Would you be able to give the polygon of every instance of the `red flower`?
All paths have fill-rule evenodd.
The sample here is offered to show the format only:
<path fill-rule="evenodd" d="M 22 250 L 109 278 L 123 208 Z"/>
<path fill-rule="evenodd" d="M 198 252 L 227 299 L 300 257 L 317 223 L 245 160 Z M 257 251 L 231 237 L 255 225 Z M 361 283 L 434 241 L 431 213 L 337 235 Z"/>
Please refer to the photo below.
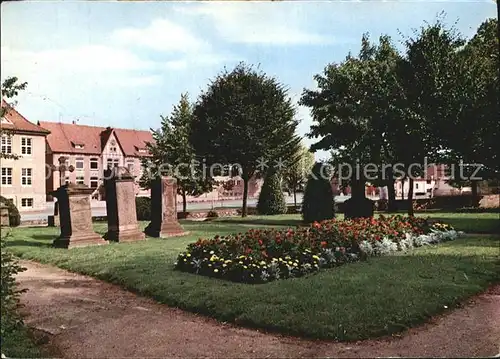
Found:
<path fill-rule="evenodd" d="M 327 242 L 326 241 L 322 241 L 321 244 L 322 247 L 325 248 L 327 247 Z"/>
<path fill-rule="evenodd" d="M 263 241 L 259 239 L 258 241 L 259 245 L 263 246 L 261 245 L 263 245 Z"/>

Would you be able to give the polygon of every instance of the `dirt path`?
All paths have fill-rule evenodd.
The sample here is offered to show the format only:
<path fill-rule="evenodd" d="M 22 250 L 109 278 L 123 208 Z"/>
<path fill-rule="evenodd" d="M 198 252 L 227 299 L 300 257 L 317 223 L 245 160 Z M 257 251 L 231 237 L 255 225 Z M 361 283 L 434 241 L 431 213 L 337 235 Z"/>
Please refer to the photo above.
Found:
<path fill-rule="evenodd" d="M 67 358 L 142 357 L 246 357 L 264 358 L 269 357 L 373 357 L 432 356 L 461 357 L 494 356 L 500 352 L 500 284 L 477 297 L 466 306 L 417 329 L 412 329 L 401 338 L 396 338 L 347 344 L 321 341 L 308 341 L 225 325 L 212 320 L 165 306 L 123 290 L 116 286 L 92 278 L 71 273 L 52 267 L 23 261 L 22 265 L 29 269 L 18 276 L 22 287 L 30 290 L 22 296 L 27 325 L 48 333 L 48 345 L 60 355 Z"/>

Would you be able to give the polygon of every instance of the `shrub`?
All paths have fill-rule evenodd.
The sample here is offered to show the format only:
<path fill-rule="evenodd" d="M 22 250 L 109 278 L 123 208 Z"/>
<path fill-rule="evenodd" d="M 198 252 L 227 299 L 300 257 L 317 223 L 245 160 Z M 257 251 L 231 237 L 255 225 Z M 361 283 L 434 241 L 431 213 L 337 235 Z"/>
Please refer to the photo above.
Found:
<path fill-rule="evenodd" d="M 5 237 L 9 236 L 10 232 L 5 235 L 3 230 L 0 238 L 1 264 L 1 290 L 0 294 L 1 306 L 1 338 L 4 338 L 6 333 L 15 330 L 15 327 L 22 324 L 22 322 L 17 310 L 19 305 L 19 295 L 26 290 L 18 290 L 15 279 L 15 275 L 25 270 L 26 269 L 20 266 L 15 258 L 6 247 Z"/>
<path fill-rule="evenodd" d="M 0 203 L 5 205 L 8 207 L 9 213 L 9 226 L 14 227 L 19 226 L 21 221 L 20 213 L 19 212 L 17 208 L 12 201 L 2 196 L 0 196 Z"/>
<path fill-rule="evenodd" d="M 136 206 L 137 220 L 151 220 L 151 199 L 148 197 L 136 197 L 135 202 L 136 200 Z"/>
<path fill-rule="evenodd" d="M 245 233 L 234 234 L 223 237 L 216 236 L 212 239 L 200 239 L 195 243 L 190 244 L 185 252 L 179 254 L 175 266 L 178 270 L 247 283 L 259 283 L 299 276 L 315 272 L 322 268 L 334 267 L 348 262 L 355 261 L 370 255 L 382 255 L 398 250 L 407 250 L 414 247 L 453 239 L 459 234 L 450 226 L 439 222 L 433 223 L 421 218 L 396 216 L 388 217 L 382 216 L 378 219 L 372 218 L 343 221 L 329 220 L 314 223 L 308 227 L 299 227 L 295 229 L 252 229 Z"/>
<path fill-rule="evenodd" d="M 306 223 L 311 223 L 315 221 L 321 221 L 335 217 L 335 208 L 334 197 L 331 185 L 328 179 L 324 178 L 323 168 L 324 168 L 322 163 L 316 163 L 313 168 L 307 182 L 303 197 L 302 212 L 303 218 Z"/>
<path fill-rule="evenodd" d="M 214 210 L 211 210 L 207 213 L 206 218 L 210 218 L 210 219 L 214 218 L 218 218 L 219 216 L 218 212 Z"/>
<path fill-rule="evenodd" d="M 283 214 L 287 212 L 287 208 L 285 199 L 283 194 L 280 175 L 275 171 L 270 170 L 266 176 L 259 197 L 257 205 L 257 210 L 259 214 L 264 215 L 268 215 Z"/>

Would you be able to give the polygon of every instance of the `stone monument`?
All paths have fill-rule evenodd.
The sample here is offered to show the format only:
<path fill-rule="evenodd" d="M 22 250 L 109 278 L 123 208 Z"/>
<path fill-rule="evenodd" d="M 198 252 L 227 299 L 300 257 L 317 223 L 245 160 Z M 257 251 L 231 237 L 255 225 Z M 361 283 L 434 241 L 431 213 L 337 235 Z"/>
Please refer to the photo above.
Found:
<path fill-rule="evenodd" d="M 136 211 L 135 197 L 134 178 L 125 167 L 115 167 L 104 171 L 104 183 L 106 195 L 106 206 L 108 226 L 108 231 L 105 238 L 110 241 L 124 242 L 141 240 L 145 240 L 145 234 L 139 230 Z"/>
<path fill-rule="evenodd" d="M 0 226 L 7 226 L 7 228 L 10 224 L 9 214 L 9 210 L 8 206 L 2 203 L 1 205 L 0 203 Z"/>
<path fill-rule="evenodd" d="M 69 183 L 50 193 L 58 199 L 58 204 L 61 234 L 53 243 L 54 247 L 71 248 L 92 245 L 98 245 L 107 244 L 108 242 L 102 239 L 101 236 L 93 231 L 91 210 L 90 201 L 90 194 L 94 191 L 83 184 L 77 184 Z"/>
<path fill-rule="evenodd" d="M 52 166 L 50 168 L 52 172 L 58 171 L 60 174 L 60 187 L 64 186 L 65 184 L 66 170 L 69 170 L 69 172 L 73 172 L 75 167 L 71 165 L 66 167 L 66 161 L 68 158 L 64 156 L 58 157 L 59 166 L 50 165 Z M 48 217 L 48 226 L 55 227 L 60 226 L 59 215 L 59 206 L 58 202 L 54 202 L 54 214 L 49 216 Z"/>
<path fill-rule="evenodd" d="M 146 227 L 145 232 L 148 236 L 155 237 L 163 237 L 163 238 L 183 235 L 187 234 L 180 225 L 177 218 L 177 186 L 176 179 L 172 177 L 159 176 L 152 181 L 151 188 L 151 223 Z"/>

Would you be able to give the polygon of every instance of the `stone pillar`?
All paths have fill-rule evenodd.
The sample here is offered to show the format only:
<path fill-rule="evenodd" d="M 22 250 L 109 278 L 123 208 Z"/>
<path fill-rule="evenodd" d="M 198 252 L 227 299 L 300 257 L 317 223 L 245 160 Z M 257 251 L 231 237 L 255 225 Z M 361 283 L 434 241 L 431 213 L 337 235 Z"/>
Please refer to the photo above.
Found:
<path fill-rule="evenodd" d="M 60 187 L 55 191 L 50 193 L 58 199 L 58 203 L 61 235 L 52 243 L 54 247 L 70 248 L 86 246 L 107 244 L 108 242 L 102 239 L 101 236 L 93 231 L 92 219 L 90 201 L 90 196 L 93 190 L 82 184 L 78 185 L 72 183 Z"/>
<path fill-rule="evenodd" d="M 177 218 L 177 186 L 176 179 L 172 177 L 166 177 L 162 176 L 153 180 L 151 186 L 151 223 L 146 227 L 145 232 L 148 236 L 155 237 L 163 237 L 163 238 L 183 235 L 187 234 L 180 225 Z"/>
<path fill-rule="evenodd" d="M 0 204 L 0 226 L 7 226 L 7 228 L 10 224 L 9 214 L 9 210 L 8 206 L 4 205 L 5 204 Z"/>
<path fill-rule="evenodd" d="M 106 197 L 106 204 L 108 227 L 108 231 L 105 238 L 110 241 L 124 242 L 141 240 L 145 240 L 145 234 L 139 230 L 137 219 L 134 186 L 134 178 L 125 167 L 115 167 L 104 171 L 104 182 Z"/>

